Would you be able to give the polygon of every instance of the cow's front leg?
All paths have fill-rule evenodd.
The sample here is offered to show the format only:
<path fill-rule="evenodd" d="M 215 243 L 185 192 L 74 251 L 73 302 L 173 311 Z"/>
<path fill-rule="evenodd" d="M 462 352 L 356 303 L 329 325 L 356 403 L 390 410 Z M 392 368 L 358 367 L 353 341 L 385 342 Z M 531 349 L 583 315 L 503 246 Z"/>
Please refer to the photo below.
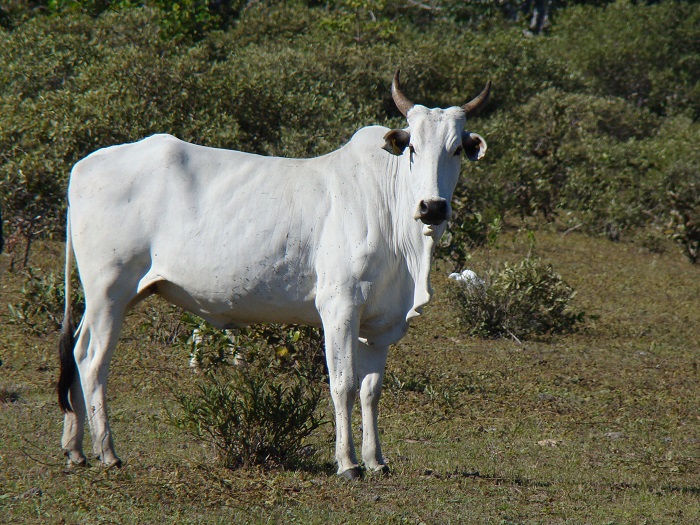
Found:
<path fill-rule="evenodd" d="M 338 465 L 338 474 L 353 480 L 361 476 L 361 471 L 356 455 L 352 434 L 351 416 L 358 389 L 358 378 L 356 362 L 359 327 L 358 314 L 355 308 L 349 306 L 344 307 L 331 304 L 320 309 L 325 335 L 326 358 L 329 371 L 331 393 L 335 409 L 336 433 L 336 458 Z"/>
<path fill-rule="evenodd" d="M 366 468 L 372 471 L 385 473 L 389 472 L 381 451 L 378 430 L 378 407 L 381 393 L 385 367 L 388 351 L 388 346 L 371 346 L 359 341 L 357 358 L 361 384 L 360 394 L 362 413 L 363 440 L 362 445 L 362 457 Z"/>

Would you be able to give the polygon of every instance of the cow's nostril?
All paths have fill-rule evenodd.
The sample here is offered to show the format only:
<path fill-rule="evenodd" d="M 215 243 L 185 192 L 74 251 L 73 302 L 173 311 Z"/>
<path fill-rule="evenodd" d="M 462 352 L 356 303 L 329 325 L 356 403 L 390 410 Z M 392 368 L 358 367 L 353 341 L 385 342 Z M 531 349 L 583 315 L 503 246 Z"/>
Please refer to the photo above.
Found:
<path fill-rule="evenodd" d="M 442 223 L 448 219 L 448 202 L 444 199 L 433 199 L 429 200 L 421 200 L 418 207 L 417 213 L 415 218 L 420 220 L 426 224 L 437 225 Z"/>

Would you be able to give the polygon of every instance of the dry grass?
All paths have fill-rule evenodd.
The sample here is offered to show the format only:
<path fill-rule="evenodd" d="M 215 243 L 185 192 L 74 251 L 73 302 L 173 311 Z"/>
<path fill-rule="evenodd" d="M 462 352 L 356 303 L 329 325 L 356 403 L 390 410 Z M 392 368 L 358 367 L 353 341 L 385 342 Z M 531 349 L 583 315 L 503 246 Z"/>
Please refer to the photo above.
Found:
<path fill-rule="evenodd" d="M 407 335 L 390 353 L 380 418 L 384 448 L 394 475 L 350 484 L 335 478 L 332 463 L 332 426 L 327 426 L 315 435 L 316 467 L 301 471 L 228 470 L 217 467 L 211 452 L 166 424 L 166 408 L 175 406 L 163 385 L 174 383 L 184 390 L 193 382 L 186 350 L 150 340 L 140 327 L 156 308 L 167 320 L 171 308 L 154 301 L 141 306 L 129 318 L 110 376 L 111 414 L 118 451 L 127 464 L 119 471 L 97 467 L 66 471 L 59 449 L 62 420 L 54 399 L 57 333 L 41 337 L 26 334 L 10 323 L 4 305 L 0 341 L 0 523 L 407 523 L 580 524 L 700 523 L 700 397 L 698 363 L 700 359 L 700 267 L 691 265 L 673 249 L 654 255 L 631 243 L 612 243 L 579 235 L 538 231 L 534 250 L 578 290 L 576 306 L 594 317 L 576 334 L 526 342 L 474 340 L 460 333 L 455 308 L 447 300 L 445 271 L 437 270 L 434 279 L 437 297 Z M 500 260 L 520 260 L 531 247 L 525 233 L 503 236 L 499 247 L 475 253 L 471 265 L 477 271 Z M 21 279 L 7 270 L 7 257 L 0 257 L 2 304 L 18 302 Z M 49 243 L 32 254 L 32 265 L 60 270 L 63 246 Z"/>

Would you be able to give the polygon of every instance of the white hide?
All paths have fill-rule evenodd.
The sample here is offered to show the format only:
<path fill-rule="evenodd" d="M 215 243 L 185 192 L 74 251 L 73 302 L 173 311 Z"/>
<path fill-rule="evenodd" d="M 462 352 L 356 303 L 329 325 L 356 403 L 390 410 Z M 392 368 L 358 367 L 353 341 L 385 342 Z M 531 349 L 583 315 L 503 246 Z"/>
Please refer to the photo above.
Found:
<path fill-rule="evenodd" d="M 255 323 L 294 323 L 323 326 L 337 429 L 336 456 L 339 474 L 358 469 L 350 422 L 352 407 L 359 392 L 363 424 L 362 459 L 369 470 L 386 470 L 378 439 L 377 410 L 388 346 L 405 335 L 409 319 L 418 315 L 430 298 L 429 272 L 434 241 L 443 233 L 447 223 L 429 226 L 413 218 L 422 199 L 451 198 L 459 176 L 461 139 L 466 120 L 462 108 L 430 109 L 416 105 L 407 113 L 412 147 L 395 156 L 382 149 L 387 128 L 376 126 L 360 129 L 344 147 L 327 155 L 308 160 L 273 158 L 194 145 L 166 135 L 155 135 L 139 142 L 102 149 L 79 162 L 72 171 L 69 189 L 68 252 L 73 248 L 85 293 L 86 308 L 74 349 L 79 378 L 70 389 L 73 411 L 67 411 L 62 446 L 70 461 L 83 463 L 82 428 L 87 415 L 95 452 L 105 464 L 117 464 L 107 417 L 106 388 L 108 366 L 127 310 L 153 292 L 223 328 Z"/>

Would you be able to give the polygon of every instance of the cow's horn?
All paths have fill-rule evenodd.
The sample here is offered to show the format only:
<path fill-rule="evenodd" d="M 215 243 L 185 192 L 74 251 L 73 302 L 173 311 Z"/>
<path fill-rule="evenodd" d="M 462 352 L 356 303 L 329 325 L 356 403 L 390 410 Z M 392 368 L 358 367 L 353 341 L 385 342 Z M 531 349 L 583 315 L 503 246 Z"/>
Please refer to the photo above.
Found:
<path fill-rule="evenodd" d="M 485 87 L 481 93 L 471 101 L 464 105 L 462 107 L 466 114 L 467 118 L 471 117 L 483 107 L 488 100 L 491 86 L 491 81 L 488 81 Z"/>
<path fill-rule="evenodd" d="M 394 76 L 391 88 L 392 96 L 395 103 L 400 112 L 406 117 L 409 110 L 414 107 L 415 104 L 408 99 L 402 92 L 400 88 L 400 80 L 399 82 L 400 69 L 397 69 Z"/>

